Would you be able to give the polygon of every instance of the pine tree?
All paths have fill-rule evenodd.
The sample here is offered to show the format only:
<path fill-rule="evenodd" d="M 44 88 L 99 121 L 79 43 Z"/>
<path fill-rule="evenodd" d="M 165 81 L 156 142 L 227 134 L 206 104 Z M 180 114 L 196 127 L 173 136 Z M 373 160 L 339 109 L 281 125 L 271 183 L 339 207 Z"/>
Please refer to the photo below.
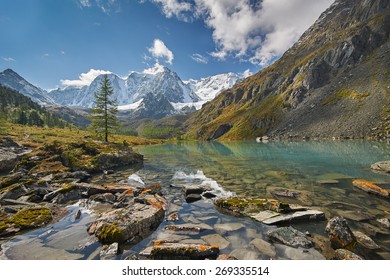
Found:
<path fill-rule="evenodd" d="M 105 141 L 108 142 L 108 138 L 109 134 L 113 132 L 117 126 L 117 119 L 116 117 L 118 109 L 117 108 L 117 101 L 111 98 L 114 92 L 109 79 L 106 74 L 100 84 L 100 88 L 94 93 L 94 101 L 95 105 L 92 109 L 91 122 L 92 120 L 92 127 L 98 136 L 103 135 Z"/>

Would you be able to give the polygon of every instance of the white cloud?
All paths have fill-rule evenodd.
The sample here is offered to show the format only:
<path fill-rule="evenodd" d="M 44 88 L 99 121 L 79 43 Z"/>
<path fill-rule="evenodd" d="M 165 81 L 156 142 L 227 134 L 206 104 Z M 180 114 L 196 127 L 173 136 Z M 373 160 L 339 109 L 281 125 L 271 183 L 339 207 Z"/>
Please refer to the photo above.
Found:
<path fill-rule="evenodd" d="M 187 13 L 191 11 L 192 11 L 192 5 L 188 2 L 181 1 L 175 0 L 149 0 L 151 1 L 162 6 L 162 10 L 166 17 L 170 18 L 174 16 L 175 16 L 179 19 L 186 21 L 190 21 L 190 17 Z"/>
<path fill-rule="evenodd" d="M 252 72 L 248 69 L 246 70 L 242 73 L 243 78 L 246 78 L 253 75 L 253 72 Z"/>
<path fill-rule="evenodd" d="M 208 63 L 208 58 L 200 54 L 196 53 L 191 55 L 191 60 L 192 58 L 195 62 L 199 63 L 206 64 Z"/>
<path fill-rule="evenodd" d="M 86 73 L 81 73 L 78 80 L 62 80 L 60 81 L 63 86 L 71 86 L 80 87 L 88 85 L 90 85 L 94 79 L 100 75 L 105 74 L 110 74 L 111 72 L 103 70 L 99 70 L 91 69 Z"/>
<path fill-rule="evenodd" d="M 78 0 L 80 8 L 90 8 L 94 6 L 95 6 L 101 9 L 104 13 L 109 14 L 111 14 L 113 12 L 119 12 L 120 10 L 120 1 L 118 0 Z"/>
<path fill-rule="evenodd" d="M 164 42 L 159 39 L 155 39 L 151 48 L 148 48 L 148 50 L 153 57 L 157 59 L 161 58 L 165 58 L 167 63 L 172 64 L 174 57 L 173 52 L 168 49 L 164 43 Z"/>
<path fill-rule="evenodd" d="M 14 58 L 10 57 L 2 57 L 3 60 L 7 62 L 13 62 L 16 60 Z"/>
<path fill-rule="evenodd" d="M 272 60 L 281 55 L 298 40 L 301 35 L 319 16 L 335 0 L 264 0 L 260 1 L 248 0 L 195 0 L 191 2 L 190 0 L 183 1 L 173 0 L 149 0 L 162 6 L 164 14 L 168 17 L 176 16 L 180 20 L 185 12 L 192 12 L 194 16 L 204 21 L 207 27 L 212 30 L 213 39 L 216 45 L 216 50 L 210 53 L 210 55 L 220 60 L 230 57 L 238 58 L 242 61 L 249 61 L 255 64 L 265 65 L 269 64 Z"/>

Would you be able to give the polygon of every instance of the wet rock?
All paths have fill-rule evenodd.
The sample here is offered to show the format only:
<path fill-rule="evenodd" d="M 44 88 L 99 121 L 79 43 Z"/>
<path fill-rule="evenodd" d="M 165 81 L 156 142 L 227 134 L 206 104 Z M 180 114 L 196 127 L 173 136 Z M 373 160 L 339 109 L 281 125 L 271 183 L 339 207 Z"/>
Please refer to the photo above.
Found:
<path fill-rule="evenodd" d="M 200 237 L 209 244 L 213 246 L 217 246 L 222 250 L 226 249 L 230 244 L 230 242 L 220 235 L 218 234 L 209 234 L 211 235 L 207 235 Z"/>
<path fill-rule="evenodd" d="M 81 211 L 79 208 L 74 216 L 75 221 L 76 220 L 80 219 L 81 215 Z"/>
<path fill-rule="evenodd" d="M 363 230 L 371 236 L 384 235 L 390 235 L 390 231 L 389 229 L 381 228 L 375 226 L 371 224 L 365 223 L 361 223 L 360 225 Z"/>
<path fill-rule="evenodd" d="M 166 204 L 166 200 L 157 195 L 145 195 L 144 200 L 148 204 L 135 203 L 125 208 L 117 209 L 103 213 L 99 219 L 92 223 L 90 225 L 88 229 L 89 234 L 93 234 L 104 244 L 110 244 L 115 242 L 122 243 L 127 242 L 132 243 L 137 242 L 147 236 L 163 221 L 165 212 L 164 208 Z"/>
<path fill-rule="evenodd" d="M 212 227 L 209 226 L 205 224 L 194 224 L 186 223 L 188 224 L 172 225 L 165 226 L 165 230 L 172 231 L 178 233 L 184 233 L 195 234 L 208 230 L 212 230 Z"/>
<path fill-rule="evenodd" d="M 359 222 L 365 221 L 373 219 L 373 216 L 367 213 L 360 210 L 354 211 L 348 211 L 338 210 L 336 211 L 338 215 L 343 217 L 347 219 Z"/>
<path fill-rule="evenodd" d="M 204 190 L 203 186 L 199 185 L 186 185 L 182 187 L 184 188 L 183 189 L 185 196 L 187 196 L 191 194 L 201 194 L 205 191 Z"/>
<path fill-rule="evenodd" d="M 276 255 L 275 247 L 271 244 L 262 239 L 256 238 L 250 242 L 250 245 L 254 247 L 256 249 L 261 253 L 271 258 L 274 258 Z"/>
<path fill-rule="evenodd" d="M 313 246 L 313 242 L 307 238 L 305 234 L 297 230 L 290 226 L 288 227 L 283 227 L 268 231 L 266 235 L 269 240 L 273 242 L 280 243 L 289 246 L 297 248 L 298 247 L 309 248 Z"/>
<path fill-rule="evenodd" d="M 340 182 L 337 180 L 327 179 L 323 179 L 325 180 L 318 180 L 317 183 L 323 186 L 331 186 L 338 185 Z"/>
<path fill-rule="evenodd" d="M 206 192 L 205 192 L 201 195 L 204 197 L 208 199 L 211 199 L 216 197 L 217 196 L 213 193 L 208 191 Z"/>
<path fill-rule="evenodd" d="M 390 192 L 370 182 L 361 180 L 355 180 L 352 182 L 355 187 L 368 193 L 377 195 L 382 197 L 389 198 L 390 196 Z"/>
<path fill-rule="evenodd" d="M 191 194 L 187 195 L 185 199 L 187 203 L 191 203 L 202 199 L 202 196 L 199 194 Z"/>
<path fill-rule="evenodd" d="M 334 217 L 328 221 L 325 231 L 328 233 L 331 243 L 332 248 L 337 249 L 341 248 L 344 249 L 353 250 L 354 247 L 356 243 L 356 239 L 348 225 L 347 221 L 342 217 Z"/>
<path fill-rule="evenodd" d="M 273 225 L 285 223 L 289 223 L 307 221 L 314 221 L 325 220 L 325 215 L 323 212 L 316 210 L 307 210 L 305 211 L 299 211 L 288 214 L 283 214 L 266 219 L 262 221 L 265 224 L 269 225 Z"/>
<path fill-rule="evenodd" d="M 336 259 L 341 260 L 362 260 L 364 259 L 360 256 L 348 250 L 344 249 L 338 249 L 335 251 L 335 255 Z"/>
<path fill-rule="evenodd" d="M 179 217 L 178 213 L 172 213 L 168 215 L 167 220 L 168 221 L 176 221 L 180 218 Z"/>
<path fill-rule="evenodd" d="M 167 259 L 171 260 L 174 259 L 178 259 L 182 260 L 184 259 L 191 260 L 211 258 L 216 258 L 219 253 L 219 248 L 216 246 L 209 246 L 201 244 L 190 244 L 178 243 L 166 242 L 162 240 L 155 241 L 155 242 L 149 258 L 156 259 Z"/>
<path fill-rule="evenodd" d="M 114 260 L 119 252 L 119 244 L 117 243 L 113 243 L 110 245 L 104 245 L 99 255 L 100 255 L 100 259 L 105 260 Z"/>
<path fill-rule="evenodd" d="M 103 203 L 113 204 L 115 202 L 116 198 L 117 197 L 113 194 L 111 193 L 102 193 L 104 194 L 99 194 L 93 195 L 88 199 L 95 201 Z"/>
<path fill-rule="evenodd" d="M 368 249 L 374 250 L 380 248 L 372 239 L 363 233 L 359 231 L 353 231 L 354 236 L 355 236 L 358 243 L 364 247 Z"/>
<path fill-rule="evenodd" d="M 371 169 L 375 170 L 376 171 L 387 173 L 390 173 L 390 161 L 380 161 L 382 162 L 377 162 L 371 165 Z"/>
<path fill-rule="evenodd" d="M 253 250 L 245 249 L 234 249 L 229 255 L 229 257 L 232 257 L 238 260 L 257 260 L 262 258 L 261 254 Z"/>
<path fill-rule="evenodd" d="M 295 248 L 279 244 L 275 244 L 276 250 L 286 258 L 292 260 L 325 260 L 326 258 L 318 251 L 314 248 Z"/>
<path fill-rule="evenodd" d="M 225 223 L 223 224 L 216 224 L 214 227 L 215 231 L 223 235 L 228 234 L 239 231 L 245 228 L 246 227 L 242 224 L 240 223 Z"/>
<path fill-rule="evenodd" d="M 286 189 L 278 189 L 270 192 L 272 193 L 272 194 L 279 197 L 296 198 L 298 197 L 300 193 L 295 191 L 293 191 Z"/>
<path fill-rule="evenodd" d="M 258 213 L 251 215 L 250 217 L 256 220 L 261 222 L 268 219 L 272 218 L 276 216 L 280 216 L 280 214 L 276 212 L 267 210 L 266 211 L 262 211 Z"/>
<path fill-rule="evenodd" d="M 382 227 L 386 229 L 390 229 L 390 219 L 388 218 L 384 218 L 380 219 L 377 219 L 377 221 Z"/>
<path fill-rule="evenodd" d="M 235 257 L 224 254 L 220 254 L 216 260 L 237 260 Z"/>

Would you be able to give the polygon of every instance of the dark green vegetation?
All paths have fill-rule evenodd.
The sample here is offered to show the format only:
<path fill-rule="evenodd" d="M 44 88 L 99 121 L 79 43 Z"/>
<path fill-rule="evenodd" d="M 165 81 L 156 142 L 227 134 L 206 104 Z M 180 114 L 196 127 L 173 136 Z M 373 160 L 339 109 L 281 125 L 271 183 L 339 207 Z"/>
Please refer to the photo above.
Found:
<path fill-rule="evenodd" d="M 94 94 L 95 99 L 91 117 L 92 124 L 92 128 L 98 136 L 103 138 L 108 143 L 108 135 L 113 133 L 117 126 L 117 122 L 116 115 L 118 110 L 117 107 L 118 106 L 117 101 L 112 99 L 112 96 L 114 93 L 111 83 L 106 74 L 101 82 L 100 87 Z"/>
<path fill-rule="evenodd" d="M 344 138 L 385 138 L 390 131 L 390 117 L 388 108 L 390 104 L 390 43 L 389 39 L 390 29 L 390 2 L 381 0 L 366 1 L 360 0 L 338 1 L 328 9 L 312 27 L 303 34 L 299 41 L 272 65 L 224 92 L 193 115 L 187 123 L 186 138 L 211 139 L 241 139 L 267 135 L 277 137 L 295 137 Z"/>
<path fill-rule="evenodd" d="M 16 124 L 26 125 L 33 126 L 37 126 L 44 127 L 42 126 L 53 127 L 60 127 L 58 128 L 70 127 L 71 125 L 57 116 L 51 113 L 41 106 L 34 102 L 29 98 L 17 92 L 6 87 L 0 86 L 0 123 L 4 122 L 3 123 L 3 127 L 5 121 Z"/>

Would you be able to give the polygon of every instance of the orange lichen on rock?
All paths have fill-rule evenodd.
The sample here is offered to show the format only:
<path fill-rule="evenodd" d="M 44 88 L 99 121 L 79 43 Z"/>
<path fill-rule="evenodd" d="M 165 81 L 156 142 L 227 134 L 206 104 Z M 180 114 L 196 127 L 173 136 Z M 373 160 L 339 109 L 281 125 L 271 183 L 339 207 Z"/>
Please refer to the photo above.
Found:
<path fill-rule="evenodd" d="M 147 190 L 143 190 L 140 194 L 142 194 L 140 195 L 150 193 L 153 191 L 149 189 L 145 189 Z"/>
<path fill-rule="evenodd" d="M 129 189 L 130 190 L 125 190 L 123 193 L 122 191 L 122 195 L 133 195 L 134 193 L 134 191 Z"/>
<path fill-rule="evenodd" d="M 390 197 L 390 192 L 370 182 L 362 180 L 354 180 L 352 183 L 354 184 L 352 185 L 362 190 L 367 192 L 385 197 Z"/>

